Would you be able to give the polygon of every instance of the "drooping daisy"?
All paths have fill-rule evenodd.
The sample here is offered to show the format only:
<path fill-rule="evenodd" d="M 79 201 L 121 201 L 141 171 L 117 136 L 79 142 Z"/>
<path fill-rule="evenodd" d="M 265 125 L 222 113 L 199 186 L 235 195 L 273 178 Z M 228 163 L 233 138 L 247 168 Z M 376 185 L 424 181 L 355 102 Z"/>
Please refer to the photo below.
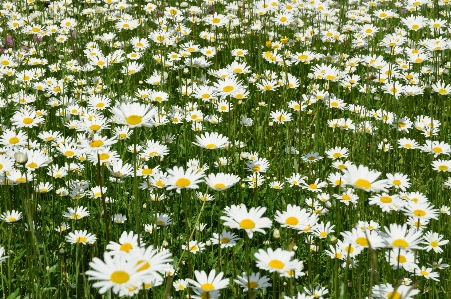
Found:
<path fill-rule="evenodd" d="M 249 238 L 253 238 L 253 233 L 256 232 L 265 233 L 264 228 L 269 228 L 273 225 L 270 219 L 262 216 L 266 210 L 266 207 L 259 207 L 255 208 L 253 207 L 248 211 L 245 205 L 235 206 L 237 205 L 233 205 L 226 208 L 226 212 L 227 216 L 221 216 L 220 219 L 225 221 L 224 225 L 231 228 L 241 229 L 245 230 Z"/>

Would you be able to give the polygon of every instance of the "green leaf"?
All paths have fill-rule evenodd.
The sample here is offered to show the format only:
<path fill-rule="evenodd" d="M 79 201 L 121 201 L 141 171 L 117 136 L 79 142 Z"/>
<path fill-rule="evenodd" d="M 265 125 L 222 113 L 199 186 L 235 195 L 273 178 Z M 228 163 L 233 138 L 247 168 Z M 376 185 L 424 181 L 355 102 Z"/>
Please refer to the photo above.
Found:
<path fill-rule="evenodd" d="M 8 299 L 13 299 L 17 298 L 20 290 L 19 288 L 17 289 L 6 298 Z"/>

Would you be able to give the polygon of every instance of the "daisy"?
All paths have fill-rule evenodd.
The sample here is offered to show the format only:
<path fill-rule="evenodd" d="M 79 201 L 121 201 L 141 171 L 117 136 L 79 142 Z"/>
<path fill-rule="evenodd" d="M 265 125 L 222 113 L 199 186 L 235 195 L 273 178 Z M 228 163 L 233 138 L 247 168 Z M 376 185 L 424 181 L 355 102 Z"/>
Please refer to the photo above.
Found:
<path fill-rule="evenodd" d="M 205 183 L 211 188 L 217 191 L 222 191 L 227 189 L 239 182 L 240 178 L 239 176 L 231 174 L 221 173 L 217 173 L 219 174 L 209 174 L 205 179 Z"/>
<path fill-rule="evenodd" d="M 289 112 L 282 110 L 277 110 L 270 113 L 270 116 L 273 121 L 277 123 L 283 123 L 291 121 L 292 117 L 292 114 Z"/>
<path fill-rule="evenodd" d="M 106 248 L 111 256 L 122 255 L 130 252 L 130 250 L 139 247 L 139 244 L 143 245 L 144 244 L 140 237 L 132 231 L 128 233 L 125 230 L 121 235 L 119 239 L 119 243 L 114 242 L 110 241 Z"/>
<path fill-rule="evenodd" d="M 328 156 L 330 158 L 334 160 L 348 157 L 348 149 L 346 148 L 336 147 L 331 149 L 330 149 L 325 152 Z"/>
<path fill-rule="evenodd" d="M 225 221 L 224 225 L 228 227 L 233 228 L 241 229 L 245 230 L 249 238 L 253 238 L 253 233 L 256 232 L 265 233 L 264 228 L 269 228 L 273 225 L 270 219 L 262 216 L 266 210 L 266 207 L 262 207 L 252 208 L 248 211 L 245 205 L 235 206 L 237 205 L 233 205 L 226 208 L 226 212 L 227 216 L 221 216 L 220 219 Z"/>
<path fill-rule="evenodd" d="M 443 160 L 439 159 L 439 160 L 432 161 L 432 166 L 434 171 L 435 170 L 441 172 L 451 172 L 451 160 Z"/>
<path fill-rule="evenodd" d="M 240 239 L 238 236 L 232 233 L 225 230 L 223 230 L 221 234 L 213 233 L 213 237 L 209 239 L 213 244 L 217 245 L 218 244 L 223 248 L 231 247 L 235 246 Z"/>
<path fill-rule="evenodd" d="M 437 221 L 438 217 L 439 213 L 440 213 L 438 209 L 434 209 L 434 207 L 428 202 L 409 202 L 408 204 L 403 207 L 402 206 L 402 210 L 406 216 L 424 220 L 436 219 Z"/>
<path fill-rule="evenodd" d="M 433 232 L 428 232 L 423 236 L 424 240 L 423 244 L 426 245 L 425 250 L 429 252 L 430 251 L 432 250 L 437 253 L 442 253 L 443 249 L 439 246 L 445 245 L 449 243 L 449 240 L 443 240 L 444 236 L 440 234 Z"/>
<path fill-rule="evenodd" d="M 13 211 L 7 211 L 1 214 L 0 219 L 1 220 L 5 222 L 11 223 L 19 221 L 22 217 L 22 212 L 19 212 L 15 210 L 11 210 Z"/>
<path fill-rule="evenodd" d="M 250 171 L 257 172 L 266 172 L 270 164 L 268 160 L 265 158 L 257 158 L 257 159 L 246 162 L 246 167 L 245 169 Z"/>
<path fill-rule="evenodd" d="M 168 176 L 165 180 L 165 185 L 167 185 L 167 190 L 171 190 L 176 189 L 176 193 L 180 193 L 182 189 L 197 189 L 200 187 L 196 184 L 203 182 L 202 178 L 204 177 L 204 172 L 199 172 L 189 167 L 186 171 L 181 167 L 174 166 L 174 169 L 167 169 Z"/>
<path fill-rule="evenodd" d="M 92 270 L 87 271 L 86 275 L 90 276 L 88 280 L 99 280 L 92 285 L 96 288 L 100 287 L 99 293 L 103 294 L 112 289 L 113 292 L 117 294 L 129 294 L 131 290 L 138 290 L 142 287 L 143 279 L 148 273 L 143 271 L 139 272 L 137 271 L 142 265 L 131 262 L 122 256 L 118 255 L 112 257 L 109 253 L 105 252 L 104 257 L 105 262 L 96 257 L 89 264 Z"/>
<path fill-rule="evenodd" d="M 74 230 L 76 231 L 70 233 L 65 237 L 67 242 L 74 244 L 79 243 L 84 244 L 82 245 L 90 244 L 94 244 L 97 238 L 93 235 L 89 233 L 85 230 L 84 231 L 78 230 Z"/>
<path fill-rule="evenodd" d="M 243 292 L 247 292 L 250 289 L 256 290 L 261 289 L 263 289 L 272 285 L 269 281 L 271 280 L 266 276 L 264 276 L 260 277 L 260 273 L 252 273 L 251 275 L 247 275 L 244 271 L 241 275 L 243 276 L 237 275 L 237 279 L 233 279 L 237 284 L 243 288 Z"/>
<path fill-rule="evenodd" d="M 193 144 L 206 149 L 216 149 L 228 147 L 229 143 L 228 137 L 227 137 L 215 132 L 209 133 L 207 132 L 200 136 L 196 136 L 196 142 L 193 142 Z"/>
<path fill-rule="evenodd" d="M 156 249 L 152 246 L 146 248 L 142 247 L 136 247 L 129 251 L 129 258 L 132 260 L 137 261 L 137 266 L 140 267 L 136 270 L 139 272 L 143 271 L 148 272 L 152 275 L 154 279 L 161 280 L 163 278 L 160 273 L 164 273 L 172 268 L 171 264 L 169 264 L 173 261 L 172 255 L 168 250 L 164 249 L 160 251 Z"/>
<path fill-rule="evenodd" d="M 257 267 L 263 270 L 266 270 L 272 272 L 278 272 L 282 274 L 294 268 L 294 266 L 291 260 L 295 253 L 294 251 L 289 251 L 279 248 L 275 250 L 268 248 L 267 251 L 261 249 L 256 253 L 254 255 L 257 260 Z"/>
<path fill-rule="evenodd" d="M 74 209 L 69 207 L 68 210 L 68 212 L 63 213 L 63 216 L 67 218 L 69 218 L 73 220 L 78 220 L 90 215 L 89 211 L 85 207 L 81 206 L 79 206 Z"/>
<path fill-rule="evenodd" d="M 189 252 L 195 254 L 204 250 L 205 248 L 205 243 L 199 242 L 195 241 L 197 240 L 192 240 L 191 242 L 190 240 L 187 247 L 186 244 L 182 245 L 182 249 L 185 250 L 189 250 Z"/>
<path fill-rule="evenodd" d="M 415 295 L 416 295 L 421 292 L 420 291 L 415 289 L 410 286 L 402 285 L 402 284 L 394 288 L 391 284 L 387 283 L 385 284 L 377 285 L 373 287 L 372 292 L 372 296 L 375 298 L 384 298 L 391 299 L 396 298 L 409 299 L 413 299 Z"/>
<path fill-rule="evenodd" d="M 302 155 L 302 160 L 309 163 L 315 162 L 320 160 L 324 158 L 318 154 L 320 153 L 315 152 L 311 152 L 307 154 L 303 156 Z"/>
<path fill-rule="evenodd" d="M 173 282 L 173 286 L 176 290 L 177 291 L 183 291 L 187 288 L 188 284 L 188 281 L 183 279 L 179 279 Z"/>
<path fill-rule="evenodd" d="M 396 189 L 400 189 L 402 191 L 406 191 L 406 189 L 410 187 L 410 180 L 407 175 L 406 175 L 399 173 L 395 173 L 394 175 L 392 174 L 386 174 L 387 179 L 389 184 Z"/>
<path fill-rule="evenodd" d="M 302 209 L 298 206 L 288 204 L 286 210 L 282 212 L 276 210 L 275 221 L 278 222 L 283 227 L 287 227 L 299 230 L 305 229 L 310 223 L 305 219 L 309 219 L 311 215 L 306 209 Z"/>
<path fill-rule="evenodd" d="M 314 183 L 309 184 L 305 182 L 305 181 L 301 183 L 301 187 L 306 190 L 313 192 L 319 192 L 323 191 L 320 189 L 323 188 L 327 186 L 327 182 L 322 182 L 318 181 L 321 179 L 317 178 Z"/>
<path fill-rule="evenodd" d="M 404 204 L 404 203 L 401 198 L 397 195 L 390 195 L 384 192 L 373 196 L 369 198 L 369 204 L 371 205 L 375 205 L 379 206 L 382 210 L 384 212 L 398 211 Z"/>
<path fill-rule="evenodd" d="M 368 192 L 375 191 L 387 191 L 388 185 L 388 180 L 383 180 L 375 181 L 380 176 L 381 172 L 370 170 L 365 166 L 362 165 L 358 166 L 351 164 L 343 171 L 345 179 L 348 183 L 346 184 L 353 186 L 354 188 L 361 189 Z"/>
<path fill-rule="evenodd" d="M 113 115 L 113 119 L 116 123 L 128 126 L 131 128 L 139 127 L 143 126 L 147 127 L 151 127 L 155 124 L 152 120 L 157 113 L 157 109 L 151 106 L 137 103 L 123 103 L 118 106 L 112 108 L 111 112 Z"/>
<path fill-rule="evenodd" d="M 229 279 L 222 279 L 224 274 L 223 272 L 219 272 L 217 276 L 215 270 L 211 270 L 207 277 L 205 270 L 200 272 L 196 270 L 195 273 L 196 280 L 188 279 L 189 284 L 193 286 L 193 288 L 198 290 L 202 292 L 207 292 L 216 291 L 227 287 L 229 283 Z"/>
<path fill-rule="evenodd" d="M 424 266 L 419 269 L 414 273 L 418 276 L 422 276 L 427 279 L 431 279 L 438 282 L 439 281 L 439 273 L 435 272 L 433 272 L 433 268 L 427 268 Z"/>
<path fill-rule="evenodd" d="M 413 230 L 408 230 L 406 224 L 402 225 L 403 226 L 391 223 L 389 227 L 385 227 L 385 232 L 382 236 L 387 246 L 392 248 L 409 249 L 421 249 L 420 245 L 423 240 L 422 233 L 421 231 Z"/>
<path fill-rule="evenodd" d="M 383 240 L 377 233 L 373 233 L 369 230 L 364 230 L 353 228 L 350 232 L 348 231 L 339 233 L 344 237 L 343 243 L 353 244 L 356 247 L 370 248 L 370 245 L 372 249 L 380 248 L 385 246 Z"/>
<path fill-rule="evenodd" d="M 312 228 L 312 232 L 313 234 L 321 239 L 323 239 L 327 237 L 330 233 L 334 232 L 334 229 L 332 229 L 336 226 L 331 224 L 330 222 L 325 223 L 322 222 L 318 223 Z"/>

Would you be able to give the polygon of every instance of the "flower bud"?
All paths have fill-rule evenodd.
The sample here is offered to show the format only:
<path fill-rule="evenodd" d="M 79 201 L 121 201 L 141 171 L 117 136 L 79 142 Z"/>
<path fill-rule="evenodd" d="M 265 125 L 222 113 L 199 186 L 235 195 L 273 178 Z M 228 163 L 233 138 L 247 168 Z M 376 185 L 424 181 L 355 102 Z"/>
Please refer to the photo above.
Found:
<path fill-rule="evenodd" d="M 28 161 L 28 158 L 27 153 L 19 151 L 15 153 L 14 156 L 16 163 L 23 165 Z"/>

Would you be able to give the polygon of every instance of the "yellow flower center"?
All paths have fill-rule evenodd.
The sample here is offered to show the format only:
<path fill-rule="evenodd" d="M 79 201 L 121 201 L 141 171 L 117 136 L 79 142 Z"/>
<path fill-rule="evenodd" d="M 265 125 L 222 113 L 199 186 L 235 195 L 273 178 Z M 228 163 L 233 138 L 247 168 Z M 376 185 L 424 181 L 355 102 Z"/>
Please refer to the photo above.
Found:
<path fill-rule="evenodd" d="M 100 147 L 105 143 L 101 140 L 95 140 L 89 143 L 90 147 Z"/>
<path fill-rule="evenodd" d="M 357 179 L 359 180 L 355 181 L 354 186 L 355 184 L 358 188 L 365 189 L 369 189 L 371 188 L 371 184 L 368 180 L 362 179 Z"/>
<path fill-rule="evenodd" d="M 217 145 L 213 143 L 209 144 L 208 144 L 204 147 L 207 149 L 213 149 L 217 148 Z"/>
<path fill-rule="evenodd" d="M 392 198 L 388 196 L 382 196 L 380 199 L 381 202 L 384 203 L 390 203 L 392 202 Z"/>
<path fill-rule="evenodd" d="M 413 214 L 418 217 L 422 217 L 426 215 L 426 212 L 423 210 L 415 210 L 414 209 Z"/>
<path fill-rule="evenodd" d="M 184 178 L 181 178 L 177 180 L 175 184 L 177 187 L 184 188 L 190 185 L 191 183 L 192 182 L 188 179 Z"/>
<path fill-rule="evenodd" d="M 222 183 L 218 183 L 216 184 L 212 187 L 216 190 L 222 190 L 226 189 L 226 185 Z"/>
<path fill-rule="evenodd" d="M 207 283 L 206 284 L 202 284 L 201 286 L 202 290 L 206 291 L 207 292 L 211 291 L 215 289 L 213 284 Z"/>
<path fill-rule="evenodd" d="M 133 247 L 132 244 L 128 243 L 125 243 L 121 245 L 120 248 L 121 251 L 124 251 L 128 253 Z"/>
<path fill-rule="evenodd" d="M 146 269 L 150 268 L 151 264 L 150 266 L 150 263 L 144 260 L 139 260 L 137 263 L 137 265 L 141 265 L 141 267 L 136 271 L 138 272 L 142 271 Z"/>
<path fill-rule="evenodd" d="M 24 124 L 31 124 L 33 122 L 33 118 L 32 118 L 26 117 L 28 118 L 24 118 L 23 121 Z"/>
<path fill-rule="evenodd" d="M 298 220 L 296 217 L 291 216 L 287 218 L 285 222 L 286 222 L 286 224 L 293 226 L 297 225 L 299 221 Z"/>
<path fill-rule="evenodd" d="M 90 126 L 90 128 L 89 126 L 90 130 L 95 131 L 99 130 L 101 128 L 100 125 L 94 124 Z"/>
<path fill-rule="evenodd" d="M 250 282 L 245 285 L 250 289 L 253 289 L 258 287 L 260 285 L 256 282 Z"/>
<path fill-rule="evenodd" d="M 230 242 L 230 238 L 224 237 L 225 238 L 221 238 L 220 241 L 221 244 L 226 244 Z"/>
<path fill-rule="evenodd" d="M 402 297 L 401 293 L 397 292 L 390 292 L 387 294 L 387 298 L 392 299 L 401 299 Z"/>
<path fill-rule="evenodd" d="M 131 115 L 126 118 L 126 122 L 130 125 L 136 125 L 141 123 L 142 121 L 142 117 L 138 115 Z"/>
<path fill-rule="evenodd" d="M 243 219 L 239 224 L 242 229 L 251 229 L 255 228 L 255 222 L 253 220 L 249 219 Z"/>
<path fill-rule="evenodd" d="M 403 239 L 397 239 L 393 241 L 392 244 L 395 247 L 400 247 L 404 249 L 408 247 L 408 243 Z"/>
<path fill-rule="evenodd" d="M 129 275 L 127 272 L 118 270 L 113 272 L 110 277 L 110 280 L 115 283 L 120 284 L 127 283 L 125 282 L 129 281 L 130 276 Z"/>
<path fill-rule="evenodd" d="M 77 237 L 76 240 L 77 243 L 84 243 L 88 240 L 84 237 L 82 235 L 81 237 Z"/>
<path fill-rule="evenodd" d="M 369 245 L 368 239 L 363 237 L 360 237 L 356 239 L 356 243 L 361 246 L 364 247 L 370 246 Z"/>
<path fill-rule="evenodd" d="M 282 261 L 275 259 L 273 260 L 271 260 L 268 264 L 268 266 L 272 268 L 279 269 L 279 270 L 284 268 L 284 263 Z"/>
<path fill-rule="evenodd" d="M 28 164 L 27 167 L 30 168 L 35 168 L 39 165 L 36 164 L 38 163 L 32 162 Z"/>
<path fill-rule="evenodd" d="M 235 89 L 234 86 L 225 86 L 224 88 L 223 86 L 223 91 L 226 92 L 231 92 Z"/>
<path fill-rule="evenodd" d="M 12 144 L 17 144 L 19 142 L 19 138 L 15 137 L 13 137 L 9 139 L 9 143 Z"/>

